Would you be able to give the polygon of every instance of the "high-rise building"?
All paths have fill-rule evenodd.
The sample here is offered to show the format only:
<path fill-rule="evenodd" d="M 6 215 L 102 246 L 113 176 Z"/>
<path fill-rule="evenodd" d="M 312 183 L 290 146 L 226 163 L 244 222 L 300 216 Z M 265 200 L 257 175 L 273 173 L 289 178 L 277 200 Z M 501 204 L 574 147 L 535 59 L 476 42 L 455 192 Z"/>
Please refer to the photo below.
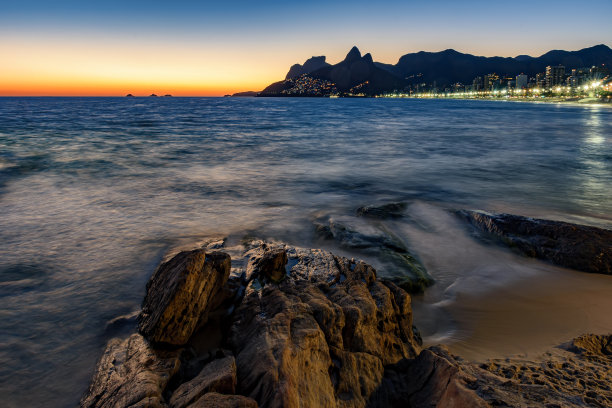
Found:
<path fill-rule="evenodd" d="M 598 66 L 592 66 L 589 71 L 591 79 L 596 80 L 600 79 L 604 77 L 609 74 L 609 71 L 605 65 L 602 65 Z"/>
<path fill-rule="evenodd" d="M 551 88 L 558 85 L 562 85 L 564 83 L 565 71 L 565 67 L 561 65 L 556 66 L 546 66 L 546 87 Z"/>
<path fill-rule="evenodd" d="M 484 75 L 483 88 L 486 91 L 490 91 L 494 89 L 500 85 L 500 80 L 499 75 L 498 75 L 494 73 Z"/>
<path fill-rule="evenodd" d="M 527 88 L 528 82 L 528 76 L 521 73 L 521 74 L 516 76 L 515 89 L 523 89 Z"/>

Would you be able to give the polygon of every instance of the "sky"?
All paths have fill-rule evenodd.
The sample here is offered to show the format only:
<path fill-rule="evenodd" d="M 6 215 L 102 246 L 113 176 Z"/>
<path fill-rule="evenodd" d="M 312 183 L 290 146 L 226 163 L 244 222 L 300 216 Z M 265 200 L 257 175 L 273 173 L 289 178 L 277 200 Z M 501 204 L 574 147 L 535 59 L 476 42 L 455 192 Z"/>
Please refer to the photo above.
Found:
<path fill-rule="evenodd" d="M 450 48 L 477 55 L 492 56 L 540 55 L 552 49 L 576 50 L 602 43 L 612 47 L 612 0 L 594 0 L 582 4 L 576 0 L 495 2 L 475 0 L 383 1 L 361 0 L 259 1 L 227 0 L 223 1 L 91 0 L 0 0 L 0 96 L 107 96 L 165 94 L 180 96 L 216 96 L 249 90 L 260 90 L 270 83 L 283 79 L 290 66 L 314 55 L 325 55 L 331 64 L 340 61 L 354 44 L 364 53 L 370 52 L 376 61 L 395 64 L 402 54 L 421 51 L 439 51 Z"/>

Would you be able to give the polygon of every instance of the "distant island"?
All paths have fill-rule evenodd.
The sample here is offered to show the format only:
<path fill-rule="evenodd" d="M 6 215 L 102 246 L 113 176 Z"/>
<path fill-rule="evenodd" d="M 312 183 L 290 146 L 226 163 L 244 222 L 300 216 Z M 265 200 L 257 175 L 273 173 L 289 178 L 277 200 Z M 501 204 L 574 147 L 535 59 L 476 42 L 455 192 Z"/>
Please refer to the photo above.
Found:
<path fill-rule="evenodd" d="M 127 97 L 131 98 L 136 97 L 133 94 L 129 93 L 124 96 Z M 150 94 L 149 97 L 160 97 L 157 94 L 153 93 L 154 94 Z M 170 94 L 166 94 L 161 97 L 172 97 L 172 95 Z"/>
<path fill-rule="evenodd" d="M 328 63 L 325 56 L 315 56 L 300 64 L 291 66 L 285 78 L 268 86 L 260 92 L 240 92 L 231 96 L 354 97 L 395 96 L 425 97 L 430 96 L 485 97 L 531 96 L 536 97 L 599 97 L 609 100 L 612 95 L 612 85 L 609 68 L 612 64 L 612 49 L 603 44 L 594 46 L 575 51 L 552 50 L 539 57 L 520 55 L 514 58 L 500 57 L 484 57 L 461 53 L 451 49 L 439 52 L 420 52 L 403 55 L 395 65 L 375 62 L 369 53 L 362 55 L 357 47 L 353 47 L 342 61 L 333 65 Z"/>
<path fill-rule="evenodd" d="M 235 97 L 253 97 L 258 95 L 260 93 L 257 91 L 246 91 L 244 92 L 239 92 L 232 95 L 230 96 Z"/>

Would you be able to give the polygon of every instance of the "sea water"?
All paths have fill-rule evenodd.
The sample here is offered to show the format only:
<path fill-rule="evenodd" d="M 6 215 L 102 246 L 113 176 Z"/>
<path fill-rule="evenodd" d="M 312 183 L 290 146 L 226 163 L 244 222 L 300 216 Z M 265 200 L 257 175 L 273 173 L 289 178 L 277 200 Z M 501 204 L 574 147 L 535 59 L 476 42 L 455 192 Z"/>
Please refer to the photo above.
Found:
<path fill-rule="evenodd" d="M 113 331 L 112 319 L 137 312 L 150 274 L 170 247 L 211 235 L 258 236 L 305 246 L 326 247 L 314 235 L 313 220 L 323 216 L 354 217 L 356 207 L 394 202 L 407 203 L 406 217 L 387 224 L 426 266 L 437 283 L 415 300 L 415 320 L 428 343 L 460 344 L 457 348 L 478 357 L 479 343 L 469 339 L 482 328 L 469 324 L 486 312 L 474 298 L 508 292 L 518 283 L 536 281 L 544 286 L 561 276 L 582 281 L 572 287 L 612 289 L 612 280 L 557 268 L 475 240 L 449 210 L 463 207 L 584 223 L 607 228 L 612 227 L 612 109 L 605 106 L 442 100 L 271 98 L 0 98 L 0 394 L 6 407 L 76 405 L 107 342 L 112 336 L 127 334 Z M 490 336 L 500 335 L 494 327 L 489 329 Z M 331 247 L 349 256 L 351 251 Z"/>

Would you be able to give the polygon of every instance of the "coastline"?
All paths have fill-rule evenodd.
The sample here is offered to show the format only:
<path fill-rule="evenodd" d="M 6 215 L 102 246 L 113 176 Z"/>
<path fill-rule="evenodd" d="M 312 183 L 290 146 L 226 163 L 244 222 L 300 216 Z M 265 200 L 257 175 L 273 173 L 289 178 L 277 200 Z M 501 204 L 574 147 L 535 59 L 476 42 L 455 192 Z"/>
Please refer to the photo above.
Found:
<path fill-rule="evenodd" d="M 470 361 L 481 362 L 491 359 L 516 358 L 533 358 L 585 333 L 608 333 L 612 331 L 612 317 L 609 312 L 612 308 L 612 299 L 609 295 L 612 290 L 612 277 L 608 276 L 586 274 L 560 268 L 542 266 L 542 275 L 499 288 L 490 294 L 465 294 L 458 297 L 451 308 L 446 310 L 461 329 L 454 340 L 445 343 L 452 352 Z"/>
<path fill-rule="evenodd" d="M 455 97 L 401 97 L 399 98 L 390 96 L 390 97 L 382 96 L 378 98 L 399 99 L 415 99 L 448 100 L 477 101 L 517 102 L 522 103 L 547 104 L 559 104 L 577 106 L 597 106 L 612 107 L 612 100 L 603 100 L 599 98 L 584 98 L 577 100 L 573 98 L 566 99 L 562 98 L 520 98 L 515 97 L 509 98 L 477 98 Z"/>
<path fill-rule="evenodd" d="M 607 295 L 612 289 L 611 258 L 604 253 L 601 275 L 538 265 L 538 274 L 472 297 L 456 292 L 450 316 L 468 324 L 464 340 L 443 347 L 422 338 L 418 328 L 423 322 L 414 308 L 416 295 L 407 293 L 396 279 L 379 277 L 375 269 L 360 259 L 349 259 L 324 250 L 295 247 L 284 243 L 250 238 L 232 239 L 217 237 L 202 240 L 195 249 L 177 248 L 166 255 L 146 286 L 147 291 L 138 320 L 138 332 L 123 340 L 111 339 L 96 369 L 91 385 L 81 401 L 81 407 L 96 407 L 137 405 L 197 408 L 214 402 L 218 407 L 298 406 L 345 407 L 454 406 L 485 407 L 501 401 L 509 407 L 536 406 L 580 406 L 584 403 L 612 406 L 612 391 L 605 380 L 609 374 L 612 317 L 606 312 L 612 308 L 612 299 Z M 612 231 L 553 221 L 518 217 L 519 222 L 557 231 L 568 227 L 602 235 L 588 243 L 604 250 Z M 360 208 L 364 216 L 383 218 L 399 215 L 400 205 Z M 578 235 L 554 238 L 561 252 L 566 239 L 592 240 L 580 231 Z M 510 216 L 471 212 L 472 216 L 488 216 L 498 223 Z M 566 329 L 559 331 L 556 321 L 563 320 Z M 355 231 L 351 240 L 366 237 Z M 548 233 L 540 231 L 535 242 Z"/>
<path fill-rule="evenodd" d="M 609 108 L 612 107 L 612 99 L 605 100 L 598 98 L 582 98 L 577 100 L 574 98 L 519 98 L 515 97 L 509 98 L 497 98 L 453 97 L 443 97 L 397 96 L 388 96 L 384 95 L 370 96 L 362 96 L 358 95 L 346 96 L 336 96 L 304 95 L 263 95 L 233 96 L 230 97 L 245 99 L 252 98 L 263 98 L 302 99 L 300 98 L 315 99 L 396 99 L 419 100 L 448 100 L 471 101 L 483 101 L 508 102 L 560 105 L 577 106 L 600 106 Z"/>

